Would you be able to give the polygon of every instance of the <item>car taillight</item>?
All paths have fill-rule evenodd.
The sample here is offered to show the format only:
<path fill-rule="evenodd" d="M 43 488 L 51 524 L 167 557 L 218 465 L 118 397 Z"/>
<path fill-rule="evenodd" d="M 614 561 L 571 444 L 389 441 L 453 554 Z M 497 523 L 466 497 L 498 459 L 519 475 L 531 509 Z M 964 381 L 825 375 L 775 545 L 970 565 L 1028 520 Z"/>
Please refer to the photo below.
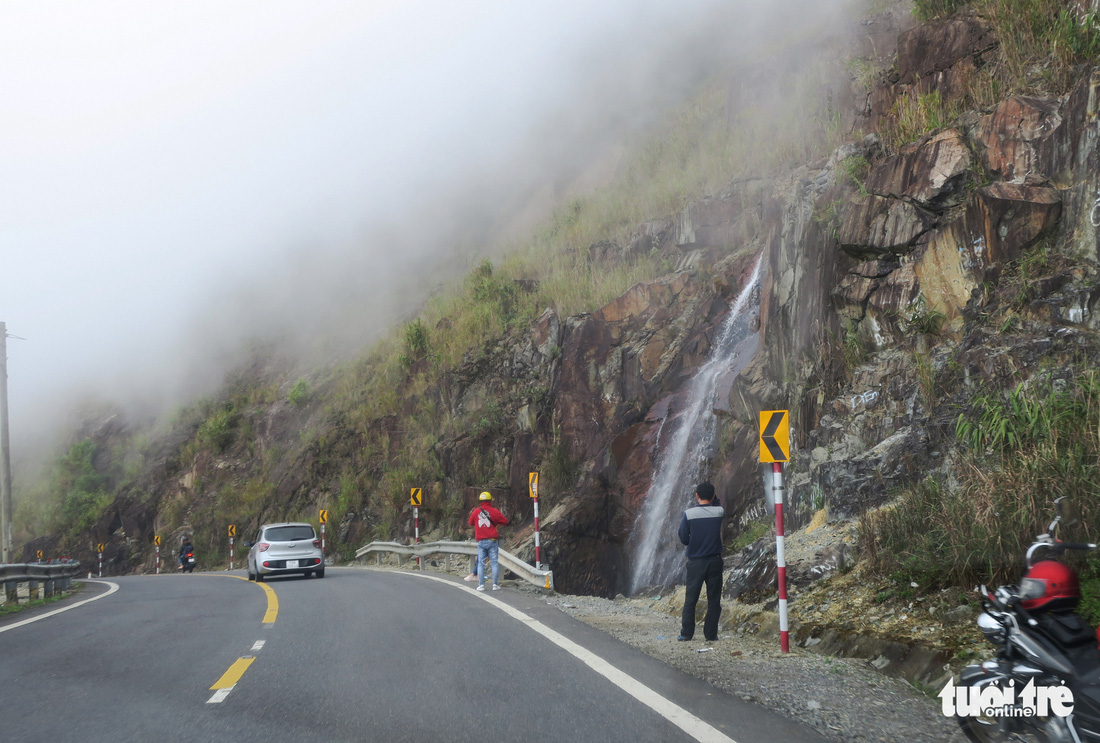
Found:
<path fill-rule="evenodd" d="M 319 548 L 320 546 L 320 540 L 315 538 L 312 542 L 313 546 Z"/>
<path fill-rule="evenodd" d="M 267 551 L 270 545 L 268 543 L 264 543 L 260 542 L 262 543 L 257 544 L 258 549 L 260 552 Z"/>

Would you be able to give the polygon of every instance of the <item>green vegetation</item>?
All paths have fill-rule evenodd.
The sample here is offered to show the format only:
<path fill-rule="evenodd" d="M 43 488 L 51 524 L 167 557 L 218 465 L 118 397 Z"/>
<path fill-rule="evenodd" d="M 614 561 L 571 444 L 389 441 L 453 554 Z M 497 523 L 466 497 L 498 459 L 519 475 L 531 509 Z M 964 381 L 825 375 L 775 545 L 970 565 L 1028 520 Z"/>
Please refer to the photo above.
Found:
<path fill-rule="evenodd" d="M 922 93 L 914 87 L 896 99 L 885 124 L 882 135 L 885 146 L 890 149 L 897 150 L 905 143 L 918 139 L 921 135 L 948 126 L 965 108 L 962 101 L 951 100 L 945 101 L 938 90 L 927 93 Z"/>
<path fill-rule="evenodd" d="M 871 164 L 869 160 L 863 155 L 859 155 L 846 158 L 839 164 L 844 178 L 852 183 L 857 189 L 860 194 L 866 196 L 867 192 L 865 182 L 870 172 Z"/>
<path fill-rule="evenodd" d="M 944 16 L 949 15 L 967 4 L 967 0 L 914 0 L 913 7 L 913 13 L 920 21 L 925 21 Z"/>
<path fill-rule="evenodd" d="M 754 521 L 744 526 L 729 546 L 728 551 L 732 553 L 738 552 L 751 544 L 771 531 L 771 526 L 770 522 L 764 521 Z"/>
<path fill-rule="evenodd" d="M 288 396 L 288 400 L 292 405 L 300 407 L 308 401 L 310 396 L 310 390 L 308 384 L 305 379 L 301 378 L 293 385 Z"/>
<path fill-rule="evenodd" d="M 1053 500 L 1066 495 L 1079 509 L 1081 522 L 1065 537 L 1073 541 L 1093 540 L 1100 529 L 1100 505 L 1095 496 L 1100 484 L 1100 374 L 1087 370 L 1073 379 L 1037 378 L 1006 393 L 980 389 L 957 418 L 956 436 L 968 451 L 956 472 L 958 488 L 946 488 L 941 478 L 930 478 L 904 490 L 895 505 L 865 515 L 860 522 L 861 546 L 874 569 L 882 575 L 919 583 L 923 587 L 1013 582 L 1019 579 L 1021 558 L 1035 535 L 1043 532 L 1053 517 Z"/>
<path fill-rule="evenodd" d="M 945 315 L 933 307 L 928 306 L 924 299 L 923 294 L 917 298 L 905 322 L 920 334 L 933 336 L 939 334 L 946 319 Z"/>
<path fill-rule="evenodd" d="M 968 110 L 987 110 L 1001 100 L 1013 94 L 1056 96 L 1066 93 L 1080 75 L 1080 65 L 1100 62 L 1100 21 L 1094 13 L 1079 13 L 1062 0 L 914 0 L 914 14 L 921 20 L 944 17 L 968 7 L 990 25 L 997 43 L 985 63 L 966 78 L 960 77 L 955 83 L 958 93 L 949 100 L 942 99 L 938 91 L 923 92 L 915 85 L 898 98 L 892 110 L 893 120 L 882 133 L 884 144 L 894 150 L 926 133 L 948 125 L 962 112 Z"/>
<path fill-rule="evenodd" d="M 108 476 L 95 468 L 94 459 L 100 453 L 97 445 L 89 438 L 72 445 L 60 464 L 55 479 L 55 492 L 62 493 L 62 516 L 67 532 L 73 535 L 86 531 L 96 523 L 113 501 L 113 493 L 109 490 L 110 481 Z"/>
<path fill-rule="evenodd" d="M 230 405 L 213 412 L 200 427 L 197 436 L 197 441 L 202 445 L 210 448 L 219 453 L 224 452 L 234 438 L 234 431 L 237 421 L 237 415 Z"/>
<path fill-rule="evenodd" d="M 53 596 L 21 602 L 6 603 L 0 604 L 0 617 L 5 617 L 30 609 L 46 606 L 69 596 L 79 591 L 84 586 L 79 583 L 74 583 L 73 587 L 70 591 L 62 593 L 58 593 Z"/>

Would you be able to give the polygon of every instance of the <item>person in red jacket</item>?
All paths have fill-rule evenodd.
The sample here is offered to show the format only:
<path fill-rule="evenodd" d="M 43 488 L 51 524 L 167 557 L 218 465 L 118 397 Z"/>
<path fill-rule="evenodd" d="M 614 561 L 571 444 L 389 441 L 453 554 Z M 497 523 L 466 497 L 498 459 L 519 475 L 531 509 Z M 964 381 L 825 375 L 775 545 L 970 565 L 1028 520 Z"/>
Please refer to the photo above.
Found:
<path fill-rule="evenodd" d="M 485 558 L 489 559 L 492 572 L 492 590 L 499 590 L 498 540 L 500 535 L 496 527 L 506 525 L 510 522 L 502 513 L 491 505 L 492 495 L 486 491 L 479 494 L 479 504 L 471 511 L 468 522 L 475 529 L 475 538 L 478 544 L 477 572 L 478 576 L 478 591 L 484 591 L 485 569 Z"/>

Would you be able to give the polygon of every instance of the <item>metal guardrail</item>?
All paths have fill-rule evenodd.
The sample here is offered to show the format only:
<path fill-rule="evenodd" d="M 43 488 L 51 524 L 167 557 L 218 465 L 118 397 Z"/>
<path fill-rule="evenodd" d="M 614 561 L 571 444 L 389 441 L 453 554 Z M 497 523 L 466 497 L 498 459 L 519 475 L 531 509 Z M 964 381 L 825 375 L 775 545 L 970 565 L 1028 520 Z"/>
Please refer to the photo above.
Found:
<path fill-rule="evenodd" d="M 444 541 L 408 545 L 397 542 L 372 542 L 356 551 L 356 558 L 362 558 L 373 552 L 380 560 L 382 552 L 411 557 L 425 557 L 436 554 L 454 554 L 471 556 L 476 558 L 478 551 L 477 543 L 472 541 L 460 542 Z M 554 590 L 553 574 L 552 570 L 537 569 L 503 549 L 498 549 L 498 561 L 501 566 L 523 579 L 537 586 L 550 590 Z"/>
<path fill-rule="evenodd" d="M 66 590 L 71 587 L 72 578 L 81 574 L 81 564 L 75 560 L 66 562 L 40 563 L 0 564 L 0 582 L 4 587 L 5 595 L 9 601 L 17 600 L 18 583 L 28 583 L 31 598 L 36 598 L 39 587 L 43 589 L 45 596 L 50 596 L 60 590 Z"/>

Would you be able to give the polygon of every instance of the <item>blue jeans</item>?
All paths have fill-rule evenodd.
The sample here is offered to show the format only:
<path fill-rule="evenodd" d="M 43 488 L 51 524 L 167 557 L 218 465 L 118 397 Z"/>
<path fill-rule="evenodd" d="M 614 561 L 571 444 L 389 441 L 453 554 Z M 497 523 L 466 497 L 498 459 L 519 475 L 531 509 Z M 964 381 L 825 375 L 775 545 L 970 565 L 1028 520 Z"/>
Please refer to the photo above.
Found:
<path fill-rule="evenodd" d="M 485 577 L 485 560 L 487 556 L 491 562 L 492 580 L 493 584 L 498 584 L 499 573 L 498 554 L 498 544 L 497 540 L 491 539 L 478 540 L 478 559 L 477 569 L 479 586 L 484 585 Z"/>

